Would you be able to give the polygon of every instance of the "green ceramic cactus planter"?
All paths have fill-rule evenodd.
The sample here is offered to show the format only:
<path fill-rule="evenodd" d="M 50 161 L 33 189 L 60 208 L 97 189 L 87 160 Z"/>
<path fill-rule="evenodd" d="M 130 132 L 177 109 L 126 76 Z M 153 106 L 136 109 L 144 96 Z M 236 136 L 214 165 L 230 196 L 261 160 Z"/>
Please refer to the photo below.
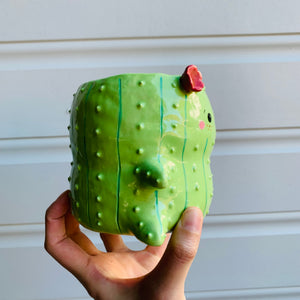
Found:
<path fill-rule="evenodd" d="M 132 234 L 142 241 L 150 245 L 160 245 L 164 241 L 166 233 L 173 229 L 185 208 L 189 206 L 198 206 L 206 215 L 211 202 L 213 191 L 212 177 L 209 158 L 215 142 L 216 131 L 213 112 L 203 84 L 201 74 L 195 66 L 188 66 L 182 76 L 174 76 L 163 74 L 124 74 L 85 83 L 79 87 L 72 104 L 70 126 L 70 136 L 73 159 L 70 179 L 73 214 L 82 225 L 95 231 L 117 234 Z"/>

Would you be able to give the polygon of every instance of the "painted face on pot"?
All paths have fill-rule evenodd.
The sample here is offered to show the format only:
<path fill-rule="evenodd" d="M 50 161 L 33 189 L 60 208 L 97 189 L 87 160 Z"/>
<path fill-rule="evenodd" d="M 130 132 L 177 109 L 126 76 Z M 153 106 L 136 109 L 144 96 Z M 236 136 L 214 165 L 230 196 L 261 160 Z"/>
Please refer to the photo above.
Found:
<path fill-rule="evenodd" d="M 216 132 L 213 112 L 203 84 L 201 74 L 195 66 L 188 66 L 181 77 L 162 74 L 124 74 L 86 83 L 80 86 L 74 97 L 71 113 L 70 136 L 73 159 L 70 179 L 73 213 L 80 223 L 91 230 L 119 234 L 133 234 L 142 241 L 150 245 L 160 245 L 164 241 L 166 233 L 173 229 L 185 208 L 189 206 L 198 206 L 206 214 L 211 203 L 213 188 L 209 157 L 214 146 Z"/>

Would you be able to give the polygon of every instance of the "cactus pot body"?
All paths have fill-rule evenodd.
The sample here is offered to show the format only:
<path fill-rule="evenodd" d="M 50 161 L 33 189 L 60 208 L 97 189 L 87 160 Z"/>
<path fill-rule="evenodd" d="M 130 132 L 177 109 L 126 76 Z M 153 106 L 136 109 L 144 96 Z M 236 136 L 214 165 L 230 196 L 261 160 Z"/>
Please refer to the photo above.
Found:
<path fill-rule="evenodd" d="M 91 230 L 116 234 L 133 234 L 142 241 L 150 245 L 160 245 L 164 240 L 165 234 L 173 229 L 185 208 L 189 206 L 198 206 L 205 215 L 208 211 L 212 199 L 213 187 L 209 158 L 215 141 L 216 133 L 213 112 L 205 91 L 187 93 L 180 87 L 180 77 L 161 74 L 124 74 L 86 83 L 80 86 L 74 97 L 71 112 L 70 136 L 73 159 L 70 179 L 73 213 L 80 223 Z"/>

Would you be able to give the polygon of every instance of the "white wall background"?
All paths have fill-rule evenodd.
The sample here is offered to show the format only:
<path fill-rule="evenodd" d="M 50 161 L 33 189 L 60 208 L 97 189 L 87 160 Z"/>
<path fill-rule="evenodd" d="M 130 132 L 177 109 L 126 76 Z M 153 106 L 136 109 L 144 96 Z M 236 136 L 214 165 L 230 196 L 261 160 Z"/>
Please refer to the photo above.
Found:
<path fill-rule="evenodd" d="M 180 75 L 187 64 L 196 64 L 203 73 L 207 91 L 215 111 L 218 133 L 212 159 L 215 193 L 210 213 L 206 218 L 199 252 L 189 275 L 186 287 L 188 299 L 300 299 L 300 189 L 299 180 L 300 158 L 300 1 L 296 0 L 187 0 L 183 1 L 139 0 L 117 1 L 56 0 L 48 1 L 22 0 L 1 0 L 0 7 L 0 228 L 0 299 L 78 299 L 89 299 L 88 295 L 76 280 L 53 260 L 43 249 L 44 229 L 44 212 L 49 205 L 68 185 L 70 155 L 67 128 L 69 120 L 67 112 L 71 104 L 73 93 L 81 82 L 124 72 L 161 72 Z M 137 247 L 134 239 L 128 238 L 128 244 Z"/>

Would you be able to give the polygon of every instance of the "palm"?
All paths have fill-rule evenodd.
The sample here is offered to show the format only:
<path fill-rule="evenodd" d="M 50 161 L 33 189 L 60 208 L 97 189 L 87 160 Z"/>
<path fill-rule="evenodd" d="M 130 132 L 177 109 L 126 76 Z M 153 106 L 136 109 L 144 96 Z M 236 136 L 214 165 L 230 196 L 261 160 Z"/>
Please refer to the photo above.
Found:
<path fill-rule="evenodd" d="M 166 248 L 169 238 L 166 238 L 165 242 L 159 247 L 153 246 L 147 246 L 144 250 L 138 251 L 134 251 L 130 249 L 125 245 L 121 236 L 120 235 L 104 234 L 100 234 L 107 252 L 103 252 L 97 249 L 95 245 L 80 231 L 79 224 L 69 212 L 66 216 L 66 234 L 85 251 L 90 256 L 89 263 L 91 264 L 103 275 L 108 278 L 115 279 L 128 279 L 141 277 L 152 271 L 160 260 Z"/>
<path fill-rule="evenodd" d="M 120 278 L 120 279 L 141 277 L 145 275 L 154 269 L 160 259 L 160 256 L 150 253 L 146 250 L 135 252 L 131 250 L 127 250 L 126 252 L 116 252 L 100 253 L 92 258 L 92 261 L 99 271 L 101 273 L 109 278 Z"/>

